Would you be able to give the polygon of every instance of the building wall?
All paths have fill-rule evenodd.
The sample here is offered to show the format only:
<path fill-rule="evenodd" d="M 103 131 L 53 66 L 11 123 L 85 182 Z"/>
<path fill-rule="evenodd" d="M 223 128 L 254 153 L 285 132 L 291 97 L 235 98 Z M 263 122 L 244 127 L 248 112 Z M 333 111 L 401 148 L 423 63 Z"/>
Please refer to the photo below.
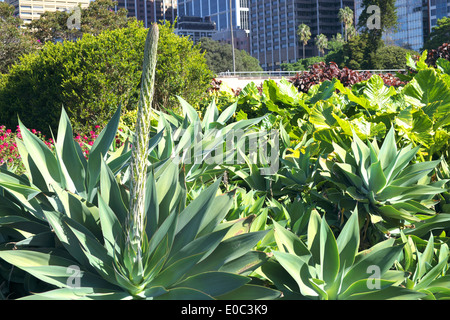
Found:
<path fill-rule="evenodd" d="M 230 29 L 230 0 L 178 0 L 178 16 L 193 16 L 204 17 L 209 16 L 216 24 L 218 31 Z M 247 30 L 249 29 L 249 4 L 250 0 L 232 0 L 233 28 Z"/>
<path fill-rule="evenodd" d="M 325 34 L 329 40 L 334 35 L 344 32 L 344 28 L 338 17 L 338 12 L 340 8 L 347 6 L 354 10 L 354 1 L 332 0 L 281 0 L 277 1 L 265 0 L 250 0 L 250 44 L 252 56 L 259 60 L 263 69 L 268 70 L 279 70 L 282 63 L 292 63 L 303 57 L 303 47 L 300 43 L 296 32 L 299 25 L 303 23 L 308 25 L 311 30 L 311 38 L 305 48 L 305 57 L 318 56 L 318 51 L 314 43 L 314 38 L 321 33 Z"/>
<path fill-rule="evenodd" d="M 388 44 L 390 43 L 415 50 L 419 52 L 423 46 L 425 40 L 431 31 L 433 27 L 437 25 L 437 20 L 446 17 L 450 17 L 450 0 L 397 0 L 396 2 L 398 21 L 399 22 L 398 31 L 394 32 L 388 32 L 384 35 L 384 39 Z M 361 5 L 361 0 L 356 0 L 356 4 L 359 9 L 357 11 L 357 17 L 362 12 Z"/>
<path fill-rule="evenodd" d="M 90 0 L 48 0 L 44 1 L 36 0 L 6 0 L 7 3 L 14 5 L 16 9 L 15 14 L 21 18 L 24 22 L 26 24 L 30 23 L 33 20 L 39 19 L 41 14 L 47 11 L 65 11 L 70 10 L 77 6 L 81 4 L 82 8 L 86 8 L 89 6 Z"/>
<path fill-rule="evenodd" d="M 172 23 L 175 21 L 177 14 L 177 0 L 117 0 L 118 2 L 117 9 L 124 8 L 128 10 L 128 16 L 132 17 L 136 17 L 138 20 L 143 21 L 145 26 L 148 27 L 152 22 L 168 21 Z"/>

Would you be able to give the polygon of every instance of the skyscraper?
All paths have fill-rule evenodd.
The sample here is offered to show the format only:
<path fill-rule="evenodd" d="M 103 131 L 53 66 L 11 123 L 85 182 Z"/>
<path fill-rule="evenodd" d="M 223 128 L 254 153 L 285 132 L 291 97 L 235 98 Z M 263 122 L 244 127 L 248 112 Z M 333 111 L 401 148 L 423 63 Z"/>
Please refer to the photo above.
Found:
<path fill-rule="evenodd" d="M 398 21 L 398 27 L 396 31 L 387 31 L 384 35 L 384 39 L 387 44 L 392 44 L 412 49 L 419 52 L 423 46 L 424 42 L 431 31 L 433 27 L 437 25 L 437 20 L 447 16 L 450 17 L 450 0 L 397 0 L 396 5 Z M 361 0 L 356 0 L 356 18 L 362 13 Z"/>
<path fill-rule="evenodd" d="M 213 22 L 215 22 L 218 31 L 230 29 L 230 12 L 229 8 L 230 4 L 230 0 L 178 0 L 178 16 L 190 16 L 205 17 L 209 16 Z M 232 0 L 232 5 L 233 29 L 238 29 L 249 30 L 249 0 Z"/>
<path fill-rule="evenodd" d="M 139 20 L 144 22 L 144 26 L 148 27 L 152 22 L 167 21 L 173 23 L 177 15 L 177 0 L 117 0 L 118 2 L 117 9 L 124 8 L 128 10 L 128 16 L 135 17 Z"/>
<path fill-rule="evenodd" d="M 90 0 L 6 0 L 6 2 L 10 4 L 15 6 L 15 15 L 21 18 L 24 22 L 26 24 L 30 23 L 33 20 L 39 19 L 42 13 L 46 11 L 68 11 L 79 5 L 80 3 L 82 8 L 86 8 L 89 6 Z"/>
<path fill-rule="evenodd" d="M 296 33 L 298 26 L 303 23 L 309 26 L 311 31 L 311 38 L 305 48 L 305 56 L 309 57 L 318 55 L 318 50 L 314 43 L 314 38 L 319 34 L 324 34 L 329 40 L 334 35 L 344 32 L 344 26 L 339 20 L 338 15 L 339 9 L 347 6 L 354 10 L 354 1 L 334 0 L 281 0 L 277 1 L 265 0 L 250 0 L 250 43 L 252 56 L 258 59 L 263 69 L 268 70 L 279 70 L 282 63 L 290 63 L 295 62 L 302 57 L 302 47 Z"/>

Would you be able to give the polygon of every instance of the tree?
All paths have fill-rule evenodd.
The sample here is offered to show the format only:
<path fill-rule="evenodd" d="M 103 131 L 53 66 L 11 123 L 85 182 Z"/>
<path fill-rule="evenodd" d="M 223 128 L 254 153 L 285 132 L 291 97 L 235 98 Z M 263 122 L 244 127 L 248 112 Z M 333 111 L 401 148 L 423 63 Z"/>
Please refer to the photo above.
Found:
<path fill-rule="evenodd" d="M 344 24 L 345 38 L 344 36 L 345 41 L 348 41 L 348 31 L 349 27 L 353 24 L 353 20 L 354 16 L 353 10 L 346 6 L 345 8 L 340 8 L 338 13 L 338 17 L 341 23 L 342 22 Z"/>
<path fill-rule="evenodd" d="M 385 45 L 382 38 L 384 33 L 392 31 L 396 29 L 398 25 L 396 2 L 395 0 L 362 0 L 361 5 L 362 11 L 359 17 L 358 27 L 362 33 L 366 35 L 367 38 L 362 65 L 365 65 L 371 68 L 375 65 L 375 52 Z"/>
<path fill-rule="evenodd" d="M 19 61 L 20 57 L 25 54 L 35 50 L 41 45 L 38 41 L 30 36 L 24 29 L 20 28 L 23 22 L 20 18 L 14 17 L 13 15 L 15 7 L 4 2 L 0 2 L 0 73 L 7 73 L 11 65 Z"/>
<path fill-rule="evenodd" d="M 202 51 L 205 55 L 206 60 L 209 67 L 215 74 L 233 70 L 232 59 L 232 48 L 231 44 L 223 43 L 207 38 L 202 38 L 199 43 Z M 255 58 L 251 56 L 244 50 L 235 50 L 236 72 L 253 71 L 262 71 L 259 61 Z"/>
<path fill-rule="evenodd" d="M 424 45 L 423 50 L 427 50 L 436 49 L 444 43 L 450 42 L 450 18 L 445 17 L 437 21 L 437 26 L 433 27 L 433 28 L 426 41 Z"/>
<path fill-rule="evenodd" d="M 321 52 L 323 57 L 325 50 L 326 49 L 328 48 L 328 41 L 327 37 L 323 34 L 318 34 L 315 39 L 315 43 L 319 51 L 320 54 Z"/>
<path fill-rule="evenodd" d="M 42 42 L 51 41 L 61 41 L 79 38 L 84 34 L 98 35 L 105 30 L 113 30 L 119 28 L 127 27 L 127 10 L 121 9 L 116 12 L 113 9 L 118 2 L 111 0 L 97 0 L 91 2 L 87 8 L 82 9 L 80 4 L 78 7 L 81 13 L 80 29 L 69 29 L 67 22 L 73 13 L 69 12 L 63 12 L 59 11 L 53 12 L 45 12 L 41 15 L 40 19 L 34 20 L 27 26 L 34 36 Z"/>
<path fill-rule="evenodd" d="M 305 24 L 302 24 L 298 26 L 297 33 L 298 36 L 303 45 L 303 59 L 305 59 L 305 47 L 310 39 L 311 37 L 310 27 L 309 26 Z"/>
<path fill-rule="evenodd" d="M 373 68 L 381 70 L 382 69 L 406 69 L 406 57 L 408 53 L 412 56 L 418 55 L 418 53 L 412 50 L 410 50 L 397 46 L 386 46 L 379 49 L 375 52 L 374 63 Z"/>
<path fill-rule="evenodd" d="M 19 64 L 14 65 L 8 74 L 2 77 L 0 89 L 0 122 L 10 128 L 16 127 L 18 115 L 24 124 L 35 128 L 49 135 L 49 126 L 55 133 L 63 106 L 68 113 L 76 133 L 87 132 L 96 125 L 104 125 L 112 116 L 120 103 L 123 112 L 135 110 L 138 100 L 145 40 L 147 33 L 141 22 L 130 21 L 128 27 L 112 30 L 107 30 L 96 36 L 85 34 L 77 41 L 66 41 L 62 43 L 47 42 L 36 54 L 25 55 Z M 204 95 L 211 82 L 212 75 L 198 46 L 194 46 L 189 39 L 175 35 L 171 25 L 160 25 L 154 105 L 158 108 L 177 108 L 177 94 L 192 103 Z"/>

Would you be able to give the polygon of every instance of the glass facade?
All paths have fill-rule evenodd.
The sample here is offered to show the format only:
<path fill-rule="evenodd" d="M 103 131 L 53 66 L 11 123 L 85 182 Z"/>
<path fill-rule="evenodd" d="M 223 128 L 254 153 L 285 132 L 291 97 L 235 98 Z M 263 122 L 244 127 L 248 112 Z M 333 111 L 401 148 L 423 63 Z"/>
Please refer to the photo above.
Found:
<path fill-rule="evenodd" d="M 391 43 L 406 48 L 414 50 L 419 52 L 423 45 L 424 34 L 422 0 L 397 0 L 396 2 L 398 21 L 398 32 L 387 32 L 384 37 L 387 44 Z"/>
<path fill-rule="evenodd" d="M 399 27 L 397 32 L 387 32 L 385 35 L 385 39 L 388 43 L 392 42 L 397 45 L 412 49 L 418 51 L 423 47 L 424 41 L 434 26 L 437 26 L 437 20 L 447 16 L 450 17 L 450 0 L 397 0 L 396 3 Z M 361 0 L 355 0 L 356 14 L 358 18 L 362 11 L 361 6 Z"/>
<path fill-rule="evenodd" d="M 178 0 L 178 16 L 195 16 L 204 17 L 209 16 L 216 24 L 218 30 L 226 30 L 230 28 L 229 21 L 230 21 L 229 0 Z M 248 4 L 248 0 L 232 0 L 232 4 L 233 28 L 247 30 L 249 29 Z"/>
<path fill-rule="evenodd" d="M 297 28 L 300 24 L 304 23 L 311 27 L 311 39 L 305 48 L 305 57 L 310 57 L 318 55 L 317 48 L 314 44 L 314 38 L 317 34 L 322 33 L 326 35 L 328 39 L 337 33 L 342 33 L 344 29 L 343 24 L 339 21 L 338 14 L 339 9 L 347 6 L 354 10 L 354 0 L 281 0 L 277 1 L 269 0 L 249 0 L 250 4 L 250 25 L 251 55 L 259 60 L 261 65 L 264 70 L 280 70 L 282 63 L 292 63 L 303 57 L 303 47 L 299 42 L 296 34 Z"/>

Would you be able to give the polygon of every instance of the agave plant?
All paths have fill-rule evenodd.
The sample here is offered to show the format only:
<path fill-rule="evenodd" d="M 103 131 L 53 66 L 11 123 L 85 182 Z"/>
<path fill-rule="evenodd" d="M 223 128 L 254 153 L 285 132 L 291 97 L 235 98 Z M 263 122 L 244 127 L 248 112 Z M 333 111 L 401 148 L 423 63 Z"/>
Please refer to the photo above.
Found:
<path fill-rule="evenodd" d="M 394 128 L 391 128 L 380 148 L 375 141 L 366 144 L 354 133 L 350 151 L 345 150 L 337 144 L 333 143 L 336 161 L 321 159 L 322 175 L 333 187 L 326 189 L 326 199 L 337 205 L 339 210 L 348 212 L 357 204 L 361 214 L 371 217 L 366 222 L 372 221 L 384 231 L 424 220 L 431 217 L 435 214 L 433 197 L 446 191 L 447 179 L 431 182 L 431 174 L 440 161 L 434 161 L 411 163 L 420 148 L 408 146 L 398 150 L 396 145 Z M 323 193 L 319 197 L 324 198 Z"/>
<path fill-rule="evenodd" d="M 449 269 L 450 254 L 449 249 L 447 244 L 441 241 L 435 243 L 435 238 L 431 232 L 428 242 L 415 236 L 407 236 L 402 233 L 401 240 L 404 244 L 403 258 L 397 264 L 397 268 L 402 271 L 409 272 L 410 276 L 405 281 L 403 285 L 409 289 L 424 293 L 427 295 L 424 299 L 434 300 L 437 299 L 450 299 L 450 275 L 447 274 Z"/>
<path fill-rule="evenodd" d="M 251 251 L 267 232 L 250 232 L 242 220 L 221 223 L 231 206 L 233 193 L 219 195 L 220 178 L 188 203 L 186 195 L 184 173 L 175 162 L 148 163 L 149 155 L 161 140 L 162 131 L 150 139 L 148 119 L 138 123 L 132 151 L 110 159 L 107 155 L 110 137 L 114 137 L 118 122 L 114 117 L 93 149 L 98 148 L 97 157 L 90 156 L 87 168 L 91 170 L 96 166 L 97 172 L 89 172 L 87 183 L 72 172 L 83 172 L 83 162 L 63 166 L 38 142 L 25 135 L 22 150 L 28 157 L 28 168 L 33 171 L 32 180 L 6 172 L 0 172 L 0 184 L 3 197 L 9 200 L 7 205 L 16 209 L 17 216 L 11 218 L 2 210 L 2 220 L 20 220 L 23 216 L 29 223 L 34 222 L 50 233 L 56 243 L 39 246 L 39 233 L 24 236 L 23 246 L 16 246 L 16 250 L 0 249 L 0 259 L 51 285 L 53 289 L 25 297 L 32 299 L 204 299 L 277 298 L 280 292 L 248 283 L 252 280 L 247 275 L 267 259 L 266 253 Z M 139 112 L 144 117 L 151 107 L 154 62 L 158 31 L 156 23 L 149 31 L 146 43 Z M 79 155 L 74 148 L 70 123 L 63 111 L 60 123 L 63 133 L 58 132 L 56 157 Z M 129 170 L 120 170 L 129 163 Z M 35 158 L 43 160 L 36 164 Z"/>
<path fill-rule="evenodd" d="M 260 274 L 271 281 L 283 294 L 285 299 L 353 300 L 360 299 L 366 300 L 371 299 L 381 300 L 388 299 L 417 299 L 426 295 L 398 286 L 406 277 L 403 271 L 390 270 L 400 255 L 403 247 L 402 245 L 394 245 L 394 239 L 386 240 L 377 244 L 370 249 L 358 252 L 360 241 L 358 214 L 357 210 L 355 210 L 336 239 L 325 219 L 320 217 L 317 211 L 312 211 L 309 222 L 306 242 L 302 241 L 299 237 L 274 221 L 275 236 L 279 251 L 273 251 L 273 259 L 261 266 L 259 270 Z"/>

